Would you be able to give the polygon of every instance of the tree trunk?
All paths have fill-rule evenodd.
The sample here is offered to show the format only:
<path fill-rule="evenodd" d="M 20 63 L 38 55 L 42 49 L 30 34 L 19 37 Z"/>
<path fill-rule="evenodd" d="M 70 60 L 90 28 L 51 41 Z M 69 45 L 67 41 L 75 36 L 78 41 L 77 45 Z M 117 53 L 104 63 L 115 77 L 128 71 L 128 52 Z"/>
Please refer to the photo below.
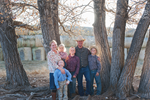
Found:
<path fill-rule="evenodd" d="M 0 36 L 1 44 L 3 52 L 5 64 L 7 79 L 6 78 L 7 84 L 7 86 L 10 86 L 9 89 L 12 88 L 14 88 L 18 86 L 29 86 L 30 84 L 28 80 L 28 78 L 21 62 L 18 51 L 17 46 L 17 38 L 16 36 L 14 27 L 12 18 L 12 14 L 10 9 L 11 9 L 9 5 L 10 5 L 10 1 L 8 0 L 0 0 L 0 18 Z"/>
<path fill-rule="evenodd" d="M 52 4 L 52 15 L 54 28 L 56 39 L 58 45 L 61 44 L 59 31 L 58 18 L 58 0 L 51 0 Z"/>
<path fill-rule="evenodd" d="M 106 30 L 105 23 L 105 0 L 93 0 L 94 2 L 94 8 L 95 16 L 95 20 L 94 25 L 93 23 L 94 29 L 95 41 L 99 51 L 101 66 L 102 66 L 101 70 L 101 74 L 100 72 L 101 75 L 102 87 L 102 92 L 105 92 L 109 86 L 110 74 L 110 59 L 109 50 L 108 46 L 109 47 L 108 45 L 107 47 L 108 43 Z"/>
<path fill-rule="evenodd" d="M 146 48 L 144 62 L 142 72 L 140 83 L 139 87 L 138 92 L 140 95 L 140 97 L 145 98 L 149 98 L 150 100 L 150 35 L 149 37 Z"/>
<path fill-rule="evenodd" d="M 120 77 L 118 82 L 116 96 L 120 98 L 120 99 L 124 99 L 125 97 L 129 96 L 131 91 L 132 87 L 133 78 L 137 62 L 139 55 L 143 42 L 146 32 L 149 26 L 150 20 L 150 0 L 148 0 L 143 14 L 140 20 L 134 35 L 133 38 L 129 52 L 126 60 L 125 65 L 123 69 Z"/>
<path fill-rule="evenodd" d="M 127 11 L 128 5 L 127 7 L 128 1 L 129 0 L 118 0 L 117 3 L 117 9 L 116 14 L 114 27 L 113 34 L 113 39 L 112 54 L 111 66 L 110 77 L 110 87 L 113 93 L 115 89 L 116 90 L 117 83 L 119 79 L 121 72 L 122 69 L 124 65 L 124 44 L 125 32 L 126 22 L 128 15 Z"/>
<path fill-rule="evenodd" d="M 50 50 L 49 44 L 51 42 L 49 41 L 56 40 L 55 33 L 54 29 L 52 16 L 51 13 L 52 15 L 51 10 L 51 0 L 38 0 L 38 5 L 40 16 L 40 21 L 42 32 L 44 43 L 43 45 L 45 49 L 46 53 L 47 54 Z"/>

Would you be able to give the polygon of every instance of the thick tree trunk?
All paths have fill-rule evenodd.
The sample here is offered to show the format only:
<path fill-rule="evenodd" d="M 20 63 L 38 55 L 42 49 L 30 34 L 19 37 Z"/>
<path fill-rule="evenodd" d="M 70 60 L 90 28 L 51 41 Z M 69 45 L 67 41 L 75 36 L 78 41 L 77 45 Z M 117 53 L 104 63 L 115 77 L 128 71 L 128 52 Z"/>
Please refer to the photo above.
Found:
<path fill-rule="evenodd" d="M 99 51 L 101 66 L 102 66 L 101 70 L 101 74 L 100 72 L 101 75 L 102 87 L 102 92 L 105 92 L 109 86 L 110 74 L 110 57 L 109 59 L 110 55 L 108 54 L 110 54 L 108 43 L 106 30 L 105 23 L 105 0 L 93 0 L 94 2 L 94 7 L 95 17 L 95 21 L 93 25 L 94 25 L 94 29 L 95 41 Z"/>
<path fill-rule="evenodd" d="M 58 18 L 58 0 L 51 0 L 52 4 L 52 12 L 53 24 L 55 33 L 56 39 L 58 45 L 61 44 L 59 31 Z"/>
<path fill-rule="evenodd" d="M 144 62 L 142 72 L 140 83 L 139 87 L 138 92 L 140 96 L 140 97 L 145 98 L 149 98 L 150 100 L 150 35 L 149 37 L 146 48 Z"/>
<path fill-rule="evenodd" d="M 120 77 L 118 82 L 116 96 L 122 99 L 123 99 L 128 96 L 129 96 L 131 91 L 132 87 L 133 78 L 137 62 L 139 55 L 143 42 L 145 35 L 150 23 L 150 0 L 148 0 L 146 5 L 145 10 L 140 20 L 134 35 L 133 38 L 129 52 L 126 60 L 125 65 L 123 69 Z"/>
<path fill-rule="evenodd" d="M 116 90 L 117 83 L 119 79 L 121 72 L 122 69 L 124 65 L 124 44 L 125 32 L 126 22 L 128 15 L 127 11 L 128 5 L 127 7 L 128 1 L 129 0 L 118 0 L 117 3 L 117 9 L 116 14 L 114 27 L 113 34 L 113 39 L 112 54 L 111 66 L 110 77 L 110 87 L 113 93 L 115 89 Z"/>
<path fill-rule="evenodd" d="M 12 16 L 9 4 L 10 4 L 9 0 L 0 0 L 0 31 L 0 36 L 1 44 L 3 52 L 5 64 L 7 79 L 6 78 L 7 84 L 7 86 L 11 86 L 8 88 L 14 88 L 18 86 L 28 86 L 30 85 L 28 79 L 28 78 L 21 62 L 18 51 L 17 46 L 17 38 L 15 32 L 15 30 L 13 24 Z"/>
<path fill-rule="evenodd" d="M 47 54 L 50 50 L 49 43 L 51 42 L 49 41 L 56 40 L 55 32 L 54 29 L 52 16 L 51 9 L 51 0 L 38 0 L 38 5 L 40 16 L 40 21 L 42 32 L 43 38 L 44 42 L 43 40 L 44 44 L 43 45 L 45 49 L 46 53 Z"/>

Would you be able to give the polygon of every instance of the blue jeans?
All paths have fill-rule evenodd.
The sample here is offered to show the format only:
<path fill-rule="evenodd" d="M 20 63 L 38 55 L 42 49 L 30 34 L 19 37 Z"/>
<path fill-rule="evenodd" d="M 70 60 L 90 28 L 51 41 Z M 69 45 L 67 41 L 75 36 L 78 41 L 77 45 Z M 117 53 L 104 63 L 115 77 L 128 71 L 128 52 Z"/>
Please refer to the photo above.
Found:
<path fill-rule="evenodd" d="M 81 68 L 80 69 L 77 77 L 78 83 L 78 92 L 80 96 L 84 96 L 83 82 L 82 84 L 83 80 L 83 74 L 85 76 L 86 82 L 86 95 L 92 94 L 90 92 L 91 82 L 90 75 L 90 71 L 88 66 L 85 67 Z"/>
<path fill-rule="evenodd" d="M 91 92 L 92 96 L 94 93 L 93 85 L 94 79 L 95 78 L 97 86 L 97 91 L 96 95 L 100 95 L 101 93 L 101 82 L 100 73 L 99 76 L 96 76 L 97 70 L 92 70 L 90 71 L 91 77 L 91 90 L 92 94 Z"/>
<path fill-rule="evenodd" d="M 54 78 L 53 74 L 55 73 L 49 73 L 50 77 L 50 90 L 57 90 L 56 86 L 55 85 Z"/>
<path fill-rule="evenodd" d="M 71 98 L 71 95 L 75 93 L 76 87 L 76 78 L 73 78 L 73 76 L 75 72 L 70 72 L 72 76 L 72 80 L 71 78 L 72 82 L 70 82 L 69 86 L 68 84 L 69 91 L 69 95 Z"/>

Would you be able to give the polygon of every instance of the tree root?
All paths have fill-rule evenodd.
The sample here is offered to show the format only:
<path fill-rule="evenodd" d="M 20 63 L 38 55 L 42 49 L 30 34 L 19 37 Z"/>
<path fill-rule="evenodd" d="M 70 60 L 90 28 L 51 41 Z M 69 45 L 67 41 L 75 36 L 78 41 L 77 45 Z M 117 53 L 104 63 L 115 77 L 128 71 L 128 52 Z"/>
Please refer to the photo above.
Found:
<path fill-rule="evenodd" d="M 4 96 L 0 97 L 0 99 L 6 98 L 9 97 L 13 97 L 22 98 L 26 98 L 28 97 L 23 95 L 16 93 L 18 94 L 7 94 Z"/>
<path fill-rule="evenodd" d="M 35 94 L 36 93 L 31 92 L 30 95 L 26 100 L 31 100 Z"/>
<path fill-rule="evenodd" d="M 49 89 L 49 87 L 38 87 L 34 88 L 30 86 L 26 86 L 28 87 L 18 87 L 15 89 L 8 90 L 1 88 L 0 90 L 1 94 L 7 94 L 4 96 L 0 97 L 0 99 L 10 97 L 25 98 L 26 100 L 30 100 L 35 97 L 43 97 L 41 96 L 47 95 L 51 93 Z M 26 96 L 19 94 L 12 94 L 17 92 L 21 92 L 30 93 L 30 94 L 29 98 L 28 96 Z"/>
<path fill-rule="evenodd" d="M 78 95 L 77 95 L 72 99 L 75 100 L 79 100 L 80 96 Z"/>
<path fill-rule="evenodd" d="M 140 100 L 141 96 L 140 98 L 139 94 L 130 94 L 133 96 L 129 97 L 128 97 L 124 100 L 131 100 L 139 98 Z"/>
<path fill-rule="evenodd" d="M 19 91 L 20 92 L 35 92 L 46 91 L 50 89 L 47 87 L 38 87 L 34 88 L 30 86 L 27 87 L 18 87 L 14 89 L 8 90 L 4 89 L 0 89 L 0 92 L 10 93 L 14 93 Z"/>
<path fill-rule="evenodd" d="M 114 95 L 115 93 L 115 92 L 109 89 L 109 90 L 102 94 L 103 97 L 110 97 Z"/>

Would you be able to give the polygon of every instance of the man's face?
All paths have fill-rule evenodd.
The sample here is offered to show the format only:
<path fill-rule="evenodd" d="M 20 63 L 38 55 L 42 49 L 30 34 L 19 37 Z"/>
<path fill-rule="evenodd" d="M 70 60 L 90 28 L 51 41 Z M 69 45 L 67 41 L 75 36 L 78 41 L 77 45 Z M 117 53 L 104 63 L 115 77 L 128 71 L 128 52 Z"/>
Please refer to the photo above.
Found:
<path fill-rule="evenodd" d="M 77 41 L 79 47 L 80 45 L 80 47 L 83 46 L 84 41 L 82 39 L 81 41 Z"/>

